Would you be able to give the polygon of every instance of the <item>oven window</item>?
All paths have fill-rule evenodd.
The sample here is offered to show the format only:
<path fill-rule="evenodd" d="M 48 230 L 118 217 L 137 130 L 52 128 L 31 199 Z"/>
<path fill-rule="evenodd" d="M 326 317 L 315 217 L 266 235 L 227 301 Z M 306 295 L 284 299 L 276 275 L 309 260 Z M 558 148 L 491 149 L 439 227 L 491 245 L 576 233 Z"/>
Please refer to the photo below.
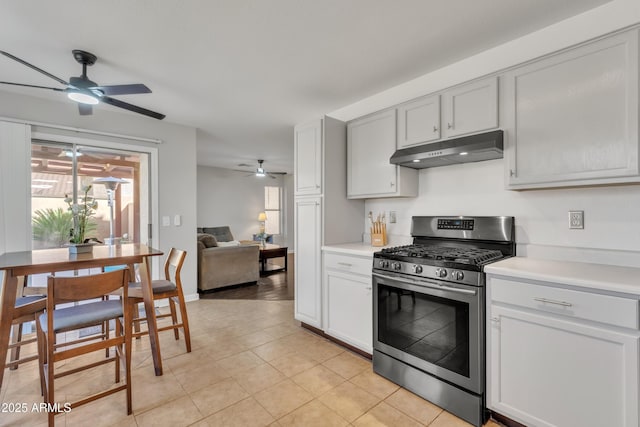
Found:
<path fill-rule="evenodd" d="M 470 363 L 469 348 L 469 305 L 465 303 L 379 284 L 378 289 L 378 341 L 426 361 L 469 378 Z"/>

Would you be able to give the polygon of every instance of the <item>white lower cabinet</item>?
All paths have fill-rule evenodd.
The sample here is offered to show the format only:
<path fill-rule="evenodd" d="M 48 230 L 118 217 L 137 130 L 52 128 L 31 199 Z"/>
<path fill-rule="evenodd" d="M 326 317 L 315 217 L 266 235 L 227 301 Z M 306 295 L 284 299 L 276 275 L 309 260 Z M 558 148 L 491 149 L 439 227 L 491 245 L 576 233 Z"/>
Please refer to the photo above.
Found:
<path fill-rule="evenodd" d="M 373 326 L 372 311 L 373 304 L 372 293 L 372 278 L 371 274 L 372 258 L 324 252 L 323 293 L 323 329 L 326 334 L 368 353 L 372 354 L 372 330 Z"/>
<path fill-rule="evenodd" d="M 639 361 L 640 332 L 635 328 L 625 328 L 588 319 L 586 315 L 594 307 L 582 308 L 598 297 L 604 298 L 599 310 L 604 313 L 608 312 L 606 295 L 565 289 L 521 281 L 512 281 L 489 277 L 490 297 L 487 332 L 488 366 L 487 381 L 488 405 L 490 409 L 528 426 L 587 427 L 613 426 L 626 427 L 638 427 Z M 522 293 L 508 292 L 509 285 L 529 287 L 532 301 L 525 302 Z M 637 323 L 637 309 L 628 313 L 636 319 L 628 319 L 629 324 Z M 629 298 L 629 302 L 638 305 L 637 299 Z"/>

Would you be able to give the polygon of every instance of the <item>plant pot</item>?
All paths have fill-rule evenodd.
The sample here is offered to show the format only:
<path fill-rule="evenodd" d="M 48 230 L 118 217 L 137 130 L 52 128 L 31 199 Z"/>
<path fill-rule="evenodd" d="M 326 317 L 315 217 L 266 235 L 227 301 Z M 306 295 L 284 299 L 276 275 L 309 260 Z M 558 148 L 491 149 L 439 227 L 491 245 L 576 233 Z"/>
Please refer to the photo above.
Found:
<path fill-rule="evenodd" d="M 80 243 L 82 244 L 69 243 L 68 247 L 69 251 L 70 254 L 89 253 L 91 253 L 94 245 L 93 243 Z"/>

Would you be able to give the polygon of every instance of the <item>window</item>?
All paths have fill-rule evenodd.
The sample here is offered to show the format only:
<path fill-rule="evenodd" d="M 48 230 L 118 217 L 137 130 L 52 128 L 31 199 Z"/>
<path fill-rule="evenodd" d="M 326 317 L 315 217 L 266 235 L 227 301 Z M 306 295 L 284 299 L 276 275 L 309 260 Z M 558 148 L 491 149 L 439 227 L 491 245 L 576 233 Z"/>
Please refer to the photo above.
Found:
<path fill-rule="evenodd" d="M 281 234 L 281 222 L 282 218 L 281 211 L 282 211 L 281 204 L 281 188 L 273 186 L 265 186 L 265 215 L 266 213 L 265 232 L 268 234 L 272 234 L 274 235 Z"/>

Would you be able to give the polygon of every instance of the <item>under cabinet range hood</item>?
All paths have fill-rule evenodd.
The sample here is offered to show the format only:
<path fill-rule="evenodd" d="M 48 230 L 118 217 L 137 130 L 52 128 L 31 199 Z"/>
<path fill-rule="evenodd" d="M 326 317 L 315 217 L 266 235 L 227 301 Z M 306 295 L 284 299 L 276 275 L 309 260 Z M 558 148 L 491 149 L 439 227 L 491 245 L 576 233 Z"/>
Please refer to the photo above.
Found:
<path fill-rule="evenodd" d="M 390 159 L 390 163 L 412 168 L 419 169 L 434 167 L 502 158 L 503 154 L 503 130 L 498 130 L 490 132 L 446 140 L 397 150 Z"/>

